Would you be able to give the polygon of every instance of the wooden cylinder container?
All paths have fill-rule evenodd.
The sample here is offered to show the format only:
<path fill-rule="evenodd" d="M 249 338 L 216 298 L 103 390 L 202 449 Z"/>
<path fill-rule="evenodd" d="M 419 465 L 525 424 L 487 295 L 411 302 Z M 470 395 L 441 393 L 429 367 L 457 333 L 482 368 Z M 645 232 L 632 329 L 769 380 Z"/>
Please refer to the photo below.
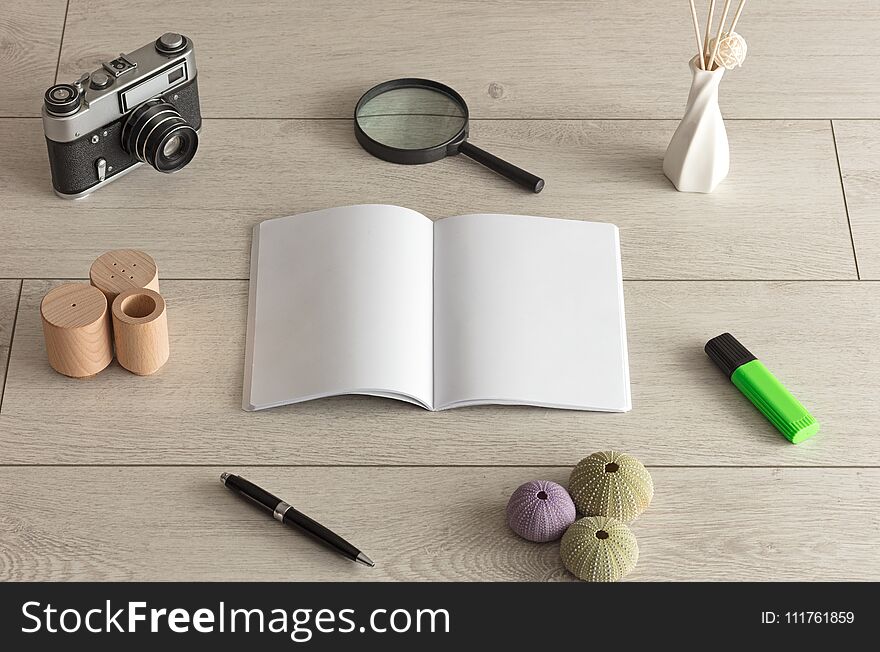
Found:
<path fill-rule="evenodd" d="M 111 320 L 106 297 L 100 290 L 83 283 L 69 283 L 54 288 L 44 296 L 40 306 L 46 349 L 50 365 L 59 373 L 78 378 L 95 375 L 109 365 L 113 357 L 113 347 L 111 337 Z"/>
<path fill-rule="evenodd" d="M 152 257 L 141 251 L 130 249 L 121 249 L 106 252 L 94 261 L 89 272 L 91 284 L 102 291 L 111 305 L 119 293 L 132 288 L 139 289 L 147 288 L 159 293 L 158 268 Z"/>
<path fill-rule="evenodd" d="M 128 289 L 118 294 L 112 305 L 112 318 L 117 358 L 121 366 L 138 375 L 150 375 L 160 369 L 169 358 L 169 342 L 165 301 L 159 293 L 149 289 Z"/>

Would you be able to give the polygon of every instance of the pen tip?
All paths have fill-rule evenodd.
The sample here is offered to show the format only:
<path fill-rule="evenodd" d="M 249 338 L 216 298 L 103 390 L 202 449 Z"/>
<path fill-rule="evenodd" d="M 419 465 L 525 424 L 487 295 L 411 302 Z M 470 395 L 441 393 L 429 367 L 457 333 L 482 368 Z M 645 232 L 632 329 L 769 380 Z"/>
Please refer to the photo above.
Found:
<path fill-rule="evenodd" d="M 228 472 L 224 472 L 220 474 L 220 478 L 221 482 L 225 486 L 227 479 L 228 478 L 230 474 Z"/>
<path fill-rule="evenodd" d="M 375 563 L 367 556 L 363 553 L 359 551 L 356 561 L 369 567 L 374 567 Z"/>

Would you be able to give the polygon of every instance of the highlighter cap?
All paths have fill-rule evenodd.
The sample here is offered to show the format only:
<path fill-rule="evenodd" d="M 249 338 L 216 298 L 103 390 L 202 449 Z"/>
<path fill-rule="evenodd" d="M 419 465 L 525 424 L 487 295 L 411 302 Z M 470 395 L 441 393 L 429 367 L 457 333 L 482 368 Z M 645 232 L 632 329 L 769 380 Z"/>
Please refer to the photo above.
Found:
<path fill-rule="evenodd" d="M 709 358 L 730 378 L 734 371 L 741 366 L 757 358 L 747 349 L 730 333 L 724 333 L 707 341 L 704 349 Z"/>

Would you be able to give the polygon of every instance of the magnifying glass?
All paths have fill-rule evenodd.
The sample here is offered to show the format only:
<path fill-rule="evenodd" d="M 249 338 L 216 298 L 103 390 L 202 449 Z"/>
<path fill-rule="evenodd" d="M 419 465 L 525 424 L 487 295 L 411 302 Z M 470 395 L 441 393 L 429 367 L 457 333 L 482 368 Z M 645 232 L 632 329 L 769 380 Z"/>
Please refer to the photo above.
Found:
<path fill-rule="evenodd" d="M 358 101 L 355 111 L 355 129 L 357 140 L 366 151 L 383 160 L 401 164 L 422 164 L 436 161 L 450 155 L 463 154 L 536 194 L 544 188 L 544 180 L 475 146 L 467 141 L 469 112 L 464 99 L 450 87 L 434 81 L 415 78 L 403 78 L 382 83 L 367 91 Z"/>

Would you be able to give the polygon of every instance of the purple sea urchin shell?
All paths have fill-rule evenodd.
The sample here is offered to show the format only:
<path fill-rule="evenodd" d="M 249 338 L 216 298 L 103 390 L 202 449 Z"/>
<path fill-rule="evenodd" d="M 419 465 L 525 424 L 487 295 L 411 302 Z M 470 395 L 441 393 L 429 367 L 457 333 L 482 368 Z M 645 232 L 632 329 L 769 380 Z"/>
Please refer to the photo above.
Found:
<path fill-rule="evenodd" d="M 576 513 L 575 505 L 565 488 L 554 482 L 543 480 L 534 480 L 526 483 L 517 488 L 510 498 L 507 507 L 508 524 L 515 533 L 528 540 L 538 542 L 546 542 L 559 539 L 570 525 L 575 521 Z"/>

